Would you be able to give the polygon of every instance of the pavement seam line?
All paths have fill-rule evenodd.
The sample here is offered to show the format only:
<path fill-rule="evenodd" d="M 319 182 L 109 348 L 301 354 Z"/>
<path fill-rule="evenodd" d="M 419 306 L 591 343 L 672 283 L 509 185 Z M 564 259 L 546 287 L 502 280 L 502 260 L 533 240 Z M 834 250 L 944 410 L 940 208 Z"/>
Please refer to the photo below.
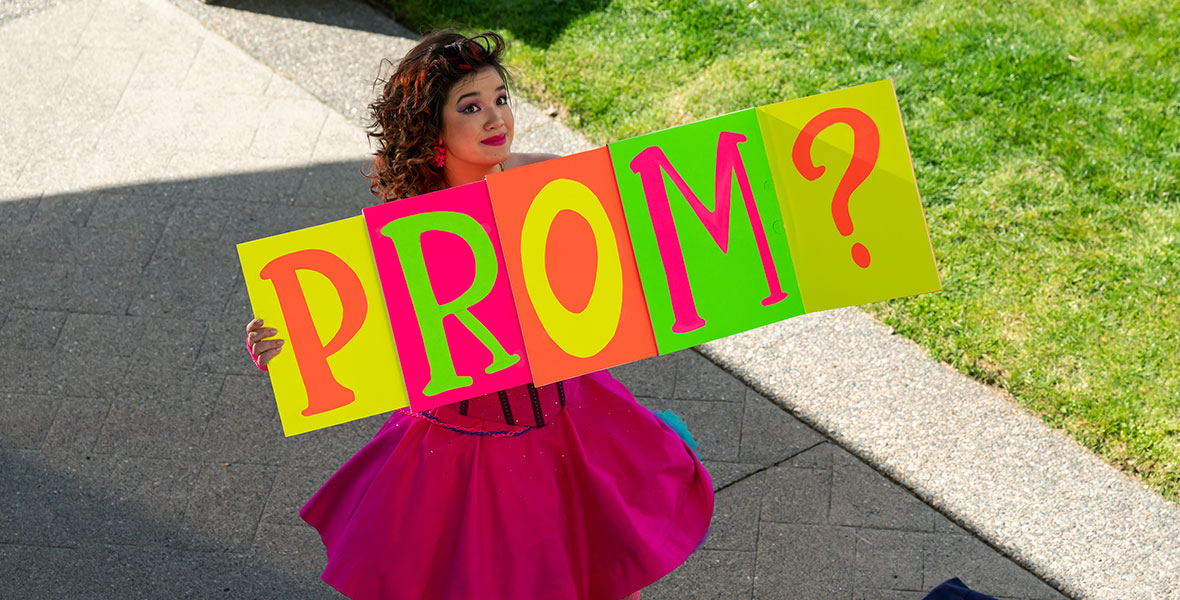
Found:
<path fill-rule="evenodd" d="M 116 400 L 115 398 L 109 398 L 107 404 L 106 410 L 101 420 L 101 423 L 95 436 L 93 441 L 86 452 L 92 455 L 101 455 L 101 453 L 96 454 L 95 450 L 98 446 L 98 441 L 102 440 L 103 434 L 107 428 L 111 411 Z M 124 381 L 129 376 L 130 368 L 123 376 Z M 113 456 L 114 452 L 109 455 Z M 120 389 L 123 389 L 121 384 Z"/>
<path fill-rule="evenodd" d="M 265 515 L 272 495 L 277 484 L 279 473 L 272 473 L 270 485 L 265 500 L 261 502 L 258 514 L 254 524 L 254 531 L 250 543 L 250 549 L 254 548 L 257 544 L 259 535 L 263 521 Z M 280 469 L 275 468 L 276 471 Z"/>
<path fill-rule="evenodd" d="M 828 476 L 827 489 L 828 497 L 827 508 L 825 514 L 825 522 L 831 524 L 831 517 L 834 485 L 835 461 L 835 451 L 830 452 L 830 458 L 827 471 Z"/>
<path fill-rule="evenodd" d="M 759 516 L 756 527 L 755 546 L 754 555 L 755 555 L 750 587 L 751 591 L 750 595 L 752 599 L 756 593 L 756 583 L 759 572 L 759 559 L 762 552 L 761 543 L 761 534 L 763 529 L 761 519 L 762 502 L 763 498 L 760 494 L 758 508 Z"/>
<path fill-rule="evenodd" d="M 195 49 L 188 62 L 185 73 L 179 80 L 182 82 L 187 80 L 195 65 L 197 59 L 205 45 L 208 39 L 207 37 L 202 37 L 199 44 L 197 44 Z"/>
<path fill-rule="evenodd" d="M 50 419 L 49 426 L 45 428 L 45 431 L 41 439 L 37 444 L 37 448 L 42 451 L 45 449 L 49 439 L 49 433 L 53 430 L 53 426 L 57 423 L 64 404 L 66 400 L 60 399 L 54 412 L 52 419 Z"/>
<path fill-rule="evenodd" d="M 271 107 L 277 99 L 272 97 L 266 97 L 266 105 L 258 119 L 255 123 L 252 129 L 251 141 L 246 145 L 245 156 L 253 156 L 251 151 L 254 147 L 258 132 Z"/>
<path fill-rule="evenodd" d="M 301 177 L 301 183 L 307 177 L 311 164 L 315 164 L 313 161 L 319 143 L 323 135 L 324 130 L 328 125 L 331 114 L 336 111 L 324 102 L 320 101 L 320 104 L 324 107 L 323 118 L 317 131 L 316 137 L 312 144 L 307 166 L 305 167 L 303 177 Z M 275 76 L 284 77 L 276 72 Z M 292 81 L 290 82 L 294 85 L 298 85 Z"/>
<path fill-rule="evenodd" d="M 224 392 L 228 378 L 227 374 L 221 373 L 215 375 L 220 375 L 222 380 L 218 390 L 216 400 L 210 409 L 209 417 L 206 421 L 199 437 L 199 439 L 203 442 L 208 434 L 209 427 L 213 419 L 218 405 L 220 404 L 222 395 Z"/>
<path fill-rule="evenodd" d="M 125 108 L 124 103 L 131 81 L 143 60 L 145 53 L 144 51 L 138 51 L 136 58 L 135 63 L 130 70 L 126 80 L 124 82 L 122 90 L 120 91 L 119 98 L 115 105 L 112 109 L 112 113 L 118 113 L 121 108 Z M 115 119 L 110 119 L 108 123 L 115 123 Z"/>
<path fill-rule="evenodd" d="M 828 442 L 825 440 L 816 443 L 810 446 L 792 454 L 780 460 L 749 473 L 713 491 L 715 495 L 728 488 L 738 483 L 765 471 L 781 465 L 807 451 Z"/>
<path fill-rule="evenodd" d="M 62 341 L 62 337 L 70 320 L 70 317 L 76 314 L 86 314 L 81 312 L 77 313 L 69 312 L 63 322 L 50 349 L 56 351 L 58 346 Z M 0 326 L 2 326 L 3 321 L 0 321 Z"/>
<path fill-rule="evenodd" d="M 746 407 L 749 400 L 749 388 L 744 386 L 742 397 L 742 405 L 741 410 L 742 414 L 740 418 L 739 425 L 738 454 L 738 461 L 741 462 L 742 456 L 742 445 L 744 437 Z"/>

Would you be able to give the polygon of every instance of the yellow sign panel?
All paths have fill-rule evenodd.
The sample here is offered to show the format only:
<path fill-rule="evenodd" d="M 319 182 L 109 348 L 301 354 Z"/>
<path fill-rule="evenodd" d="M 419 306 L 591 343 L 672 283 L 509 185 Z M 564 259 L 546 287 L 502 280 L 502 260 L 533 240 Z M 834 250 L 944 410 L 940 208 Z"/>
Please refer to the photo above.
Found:
<path fill-rule="evenodd" d="M 358 216 L 237 245 L 254 316 L 265 320 L 265 326 L 277 329 L 279 338 L 286 339 L 284 349 L 267 364 L 285 436 L 292 436 L 408 406 L 408 400 L 363 216 Z"/>
<path fill-rule="evenodd" d="M 938 291 L 940 283 L 892 82 L 886 80 L 756 108 L 804 307 L 807 313 Z"/>

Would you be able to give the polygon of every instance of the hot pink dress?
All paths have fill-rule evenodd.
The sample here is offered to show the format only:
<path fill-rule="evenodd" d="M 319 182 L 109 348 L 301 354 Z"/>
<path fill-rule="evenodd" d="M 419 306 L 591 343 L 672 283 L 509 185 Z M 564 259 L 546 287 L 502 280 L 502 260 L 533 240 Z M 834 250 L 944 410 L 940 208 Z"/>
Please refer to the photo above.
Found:
<path fill-rule="evenodd" d="M 353 600 L 620 600 L 677 568 L 704 539 L 714 509 L 711 479 L 689 446 L 650 411 L 637 404 L 628 390 L 605 371 L 538 388 L 519 387 L 414 415 L 406 409 L 395 411 L 374 438 L 336 472 L 302 509 L 301 517 L 320 532 L 329 558 L 322 579 Z"/>

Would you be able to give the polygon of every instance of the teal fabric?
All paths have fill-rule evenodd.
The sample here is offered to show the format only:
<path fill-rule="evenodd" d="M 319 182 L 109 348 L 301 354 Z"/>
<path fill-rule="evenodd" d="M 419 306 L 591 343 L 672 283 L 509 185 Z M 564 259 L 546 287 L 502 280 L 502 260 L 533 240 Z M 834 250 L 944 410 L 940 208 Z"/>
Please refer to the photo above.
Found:
<path fill-rule="evenodd" d="M 687 426 L 681 417 L 669 409 L 665 409 L 660 411 L 651 411 L 662 420 L 695 452 L 699 442 L 695 441 Z"/>
<path fill-rule="evenodd" d="M 661 411 L 652 411 L 654 415 L 662 420 L 692 449 L 695 455 L 699 442 L 694 439 L 686 424 L 680 416 L 670 410 L 666 409 Z M 693 555 L 704 546 L 708 538 L 711 531 L 711 524 L 710 526 L 692 553 Z"/>

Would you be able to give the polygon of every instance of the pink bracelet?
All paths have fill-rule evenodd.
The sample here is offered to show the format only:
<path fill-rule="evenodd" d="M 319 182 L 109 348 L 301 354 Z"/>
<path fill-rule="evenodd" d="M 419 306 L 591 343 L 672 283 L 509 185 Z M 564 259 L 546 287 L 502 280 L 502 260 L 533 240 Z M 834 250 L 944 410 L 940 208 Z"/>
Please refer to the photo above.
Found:
<path fill-rule="evenodd" d="M 251 347 L 248 341 L 246 345 L 248 352 L 257 368 L 264 371 L 268 371 L 267 366 L 260 364 L 260 357 L 254 354 Z"/>

